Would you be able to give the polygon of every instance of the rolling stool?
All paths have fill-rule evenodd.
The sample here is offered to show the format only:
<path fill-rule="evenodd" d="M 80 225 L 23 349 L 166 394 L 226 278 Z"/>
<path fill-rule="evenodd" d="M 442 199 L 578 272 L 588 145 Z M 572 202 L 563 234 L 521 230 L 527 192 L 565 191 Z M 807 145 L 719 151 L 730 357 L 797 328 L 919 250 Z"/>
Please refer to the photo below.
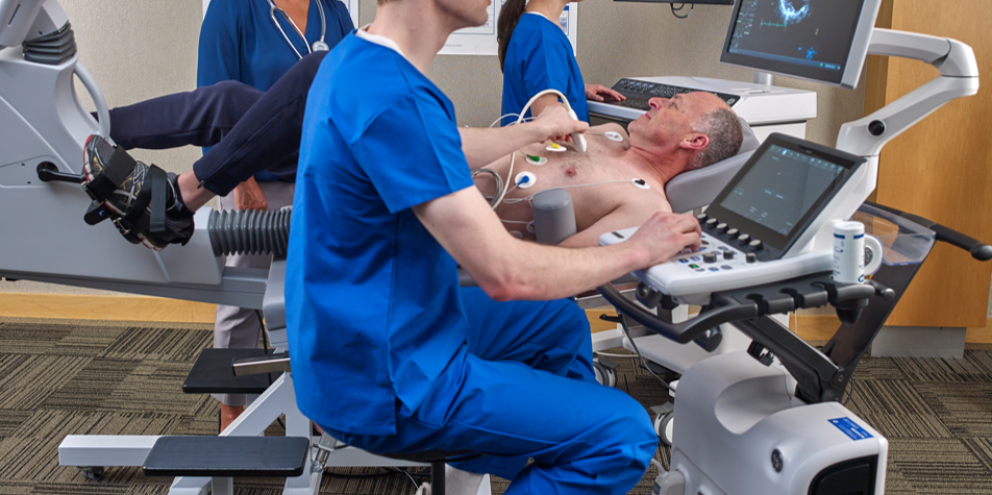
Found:
<path fill-rule="evenodd" d="M 379 453 L 384 457 L 401 460 L 428 463 L 430 464 L 431 482 L 430 480 L 431 495 L 445 495 L 445 465 L 449 462 L 459 461 L 473 459 L 481 456 L 483 454 L 470 451 L 455 451 L 432 450 L 428 451 L 407 454 L 385 453 Z"/>
<path fill-rule="evenodd" d="M 388 458 L 430 464 L 430 477 L 431 495 L 445 495 L 445 463 L 473 459 L 481 456 L 483 454 L 470 451 L 455 451 L 431 450 L 427 451 L 406 454 L 390 453 L 377 453 L 377 455 Z M 330 454 L 337 449 L 347 446 L 324 432 L 317 444 L 319 451 L 315 464 L 319 466 L 323 466 Z"/>
<path fill-rule="evenodd" d="M 445 463 L 450 462 L 473 459 L 483 454 L 470 451 L 455 451 L 431 450 L 408 454 L 380 453 L 381 457 L 423 463 L 429 463 L 431 467 L 431 495 L 445 495 Z M 269 355 L 237 359 L 233 364 L 234 376 L 252 375 L 259 373 L 291 372 L 288 352 Z M 315 463 L 315 469 L 322 470 L 330 454 L 336 450 L 347 445 L 324 432 L 315 446 L 320 450 Z"/>

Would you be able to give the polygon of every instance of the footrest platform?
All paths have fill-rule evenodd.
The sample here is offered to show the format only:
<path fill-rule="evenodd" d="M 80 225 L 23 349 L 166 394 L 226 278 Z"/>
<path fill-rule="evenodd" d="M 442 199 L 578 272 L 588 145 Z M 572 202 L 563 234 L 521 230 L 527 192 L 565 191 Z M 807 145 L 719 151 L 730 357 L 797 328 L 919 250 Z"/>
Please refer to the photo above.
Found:
<path fill-rule="evenodd" d="M 243 437 L 167 436 L 159 438 L 146 458 L 143 468 L 145 476 L 178 476 L 233 477 L 245 476 L 260 477 L 294 477 L 303 474 L 310 443 L 305 437 Z"/>
<path fill-rule="evenodd" d="M 210 348 L 202 351 L 183 384 L 183 392 L 198 394 L 212 393 L 225 394 L 262 394 L 277 377 L 282 373 L 275 373 L 241 376 L 235 376 L 232 365 L 236 359 L 265 356 L 266 352 L 261 349 L 214 349 Z"/>

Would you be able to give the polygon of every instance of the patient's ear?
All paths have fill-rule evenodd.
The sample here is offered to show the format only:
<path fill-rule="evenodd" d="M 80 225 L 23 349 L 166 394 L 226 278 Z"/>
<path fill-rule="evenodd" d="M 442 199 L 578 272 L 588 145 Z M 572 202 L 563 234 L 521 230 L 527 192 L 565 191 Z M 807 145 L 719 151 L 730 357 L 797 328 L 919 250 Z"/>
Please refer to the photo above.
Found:
<path fill-rule="evenodd" d="M 692 133 L 684 137 L 679 146 L 684 149 L 697 151 L 701 150 L 707 146 L 709 142 L 709 138 L 704 134 L 697 132 L 692 132 Z"/>

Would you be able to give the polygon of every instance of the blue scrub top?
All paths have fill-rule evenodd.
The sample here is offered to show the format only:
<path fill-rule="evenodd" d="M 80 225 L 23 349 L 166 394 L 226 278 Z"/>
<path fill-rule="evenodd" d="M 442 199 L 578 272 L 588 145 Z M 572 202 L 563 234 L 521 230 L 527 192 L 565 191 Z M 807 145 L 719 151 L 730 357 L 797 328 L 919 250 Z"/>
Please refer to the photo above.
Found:
<path fill-rule="evenodd" d="M 209 86 L 225 80 L 236 80 L 265 92 L 296 63 L 299 59 L 272 20 L 269 1 L 263 0 L 212 0 L 202 23 L 198 52 L 197 87 Z M 309 45 L 321 38 L 322 24 L 317 2 L 323 6 L 326 23 L 325 43 L 332 49 L 350 32 L 355 29 L 346 6 L 338 0 L 310 0 L 305 34 Z M 307 46 L 283 14 L 276 12 L 275 18 L 302 57 L 308 55 Z M 278 180 L 275 175 L 263 171 L 255 177 L 262 181 Z"/>
<path fill-rule="evenodd" d="M 443 92 L 396 51 L 353 35 L 346 37 L 323 61 L 308 95 L 291 225 L 286 280 L 286 314 L 292 367 L 300 410 L 312 420 L 331 429 L 354 434 L 384 435 L 395 433 L 397 407 L 414 410 L 447 365 L 460 366 L 454 356 L 465 352 L 469 326 L 462 309 L 456 262 L 422 225 L 410 207 L 474 186 L 463 152 L 453 106 Z"/>
<path fill-rule="evenodd" d="M 564 93 L 579 119 L 588 122 L 589 114 L 584 81 L 569 40 L 559 25 L 539 14 L 525 13 L 520 19 L 511 36 L 504 62 L 504 71 L 502 114 L 519 113 L 533 95 L 547 89 L 554 89 Z"/>

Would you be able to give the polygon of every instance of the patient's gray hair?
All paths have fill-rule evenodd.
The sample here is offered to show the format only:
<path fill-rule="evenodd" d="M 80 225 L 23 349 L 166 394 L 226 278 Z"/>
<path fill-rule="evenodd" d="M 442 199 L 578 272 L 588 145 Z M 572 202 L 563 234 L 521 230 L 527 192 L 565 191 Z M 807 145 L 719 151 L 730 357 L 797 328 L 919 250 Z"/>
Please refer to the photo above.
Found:
<path fill-rule="evenodd" d="M 734 156 L 739 152 L 743 138 L 743 130 L 739 119 L 730 109 L 721 108 L 706 114 L 693 124 L 693 130 L 704 134 L 709 137 L 709 144 L 697 153 L 690 162 L 688 170 L 693 170 L 701 168 Z"/>

